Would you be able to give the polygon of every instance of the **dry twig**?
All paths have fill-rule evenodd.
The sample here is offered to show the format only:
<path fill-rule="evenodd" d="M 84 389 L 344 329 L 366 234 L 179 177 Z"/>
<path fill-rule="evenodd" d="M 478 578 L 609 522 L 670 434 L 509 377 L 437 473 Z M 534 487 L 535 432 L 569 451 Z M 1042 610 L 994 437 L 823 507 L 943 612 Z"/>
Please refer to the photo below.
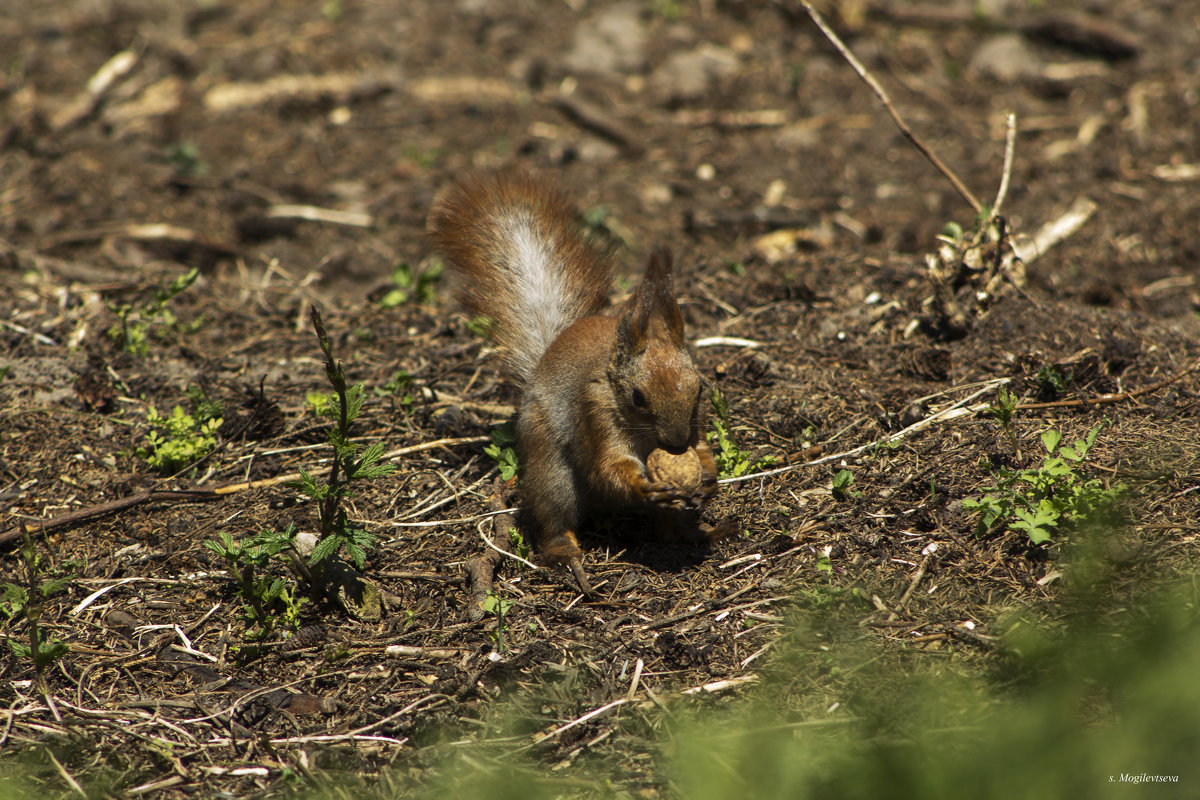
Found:
<path fill-rule="evenodd" d="M 879 99 L 902 134 L 925 156 L 927 160 L 947 178 L 955 189 L 978 215 L 982 212 L 982 205 L 956 174 L 914 133 L 899 115 L 886 92 L 874 77 L 858 60 L 808 0 L 793 0 L 800 5 L 830 42 L 840 53 L 864 82 L 869 86 Z"/>

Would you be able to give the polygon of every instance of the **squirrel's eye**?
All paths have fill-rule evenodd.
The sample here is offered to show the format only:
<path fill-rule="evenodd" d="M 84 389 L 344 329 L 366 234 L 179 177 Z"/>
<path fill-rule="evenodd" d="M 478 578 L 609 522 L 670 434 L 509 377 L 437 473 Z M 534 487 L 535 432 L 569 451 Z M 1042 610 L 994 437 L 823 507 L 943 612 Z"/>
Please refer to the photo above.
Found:
<path fill-rule="evenodd" d="M 640 389 L 634 388 L 632 395 L 632 400 L 635 406 L 642 408 L 646 408 L 646 398 Z"/>

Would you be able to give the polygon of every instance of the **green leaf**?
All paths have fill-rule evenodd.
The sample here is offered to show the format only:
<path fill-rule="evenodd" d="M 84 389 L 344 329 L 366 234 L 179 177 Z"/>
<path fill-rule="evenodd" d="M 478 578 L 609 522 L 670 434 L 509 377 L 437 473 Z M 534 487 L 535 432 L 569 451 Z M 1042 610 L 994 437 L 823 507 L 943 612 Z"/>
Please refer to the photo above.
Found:
<path fill-rule="evenodd" d="M 339 548 L 343 541 L 341 536 L 337 534 L 331 534 L 318 542 L 310 555 L 308 562 L 310 566 L 324 561 L 333 555 Z"/>
<path fill-rule="evenodd" d="M 945 223 L 941 235 L 953 241 L 961 240 L 964 234 L 964 230 L 960 224 L 953 221 Z"/>
<path fill-rule="evenodd" d="M 1032 543 L 1037 544 L 1042 544 L 1048 542 L 1051 538 L 1050 534 L 1041 528 L 1034 528 L 1028 531 L 1028 536 Z"/>
<path fill-rule="evenodd" d="M 1078 462 L 1082 461 L 1084 456 L 1074 448 L 1067 446 L 1063 446 L 1058 452 L 1059 456 L 1073 462 Z M 1083 444 L 1082 441 L 1077 440 L 1077 444 Z"/>
<path fill-rule="evenodd" d="M 346 551 L 348 556 L 354 565 L 360 570 L 363 568 L 366 560 L 366 551 L 354 541 L 349 541 L 345 543 L 346 545 Z"/>
<path fill-rule="evenodd" d="M 358 416 L 363 404 L 364 396 L 364 385 L 360 383 L 352 386 L 346 391 L 347 405 L 347 421 L 352 421 Z"/>
<path fill-rule="evenodd" d="M 46 578 L 43 582 L 40 588 L 41 592 L 43 598 L 49 598 L 63 590 L 64 587 L 69 584 L 73 578 L 69 577 Z"/>
<path fill-rule="evenodd" d="M 1052 429 L 1042 432 L 1041 439 L 1043 445 L 1048 453 L 1053 454 L 1061 441 L 1061 432 Z"/>

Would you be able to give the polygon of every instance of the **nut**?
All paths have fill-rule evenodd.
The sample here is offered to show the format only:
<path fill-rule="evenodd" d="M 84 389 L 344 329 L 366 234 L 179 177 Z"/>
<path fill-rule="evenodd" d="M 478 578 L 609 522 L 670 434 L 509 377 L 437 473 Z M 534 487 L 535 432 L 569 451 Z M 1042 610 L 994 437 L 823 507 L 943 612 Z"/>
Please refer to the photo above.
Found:
<path fill-rule="evenodd" d="M 686 494 L 694 493 L 701 487 L 703 472 L 700 458 L 695 449 L 691 448 L 677 454 L 657 447 L 649 453 L 646 460 L 647 471 L 651 480 L 671 486 Z"/>

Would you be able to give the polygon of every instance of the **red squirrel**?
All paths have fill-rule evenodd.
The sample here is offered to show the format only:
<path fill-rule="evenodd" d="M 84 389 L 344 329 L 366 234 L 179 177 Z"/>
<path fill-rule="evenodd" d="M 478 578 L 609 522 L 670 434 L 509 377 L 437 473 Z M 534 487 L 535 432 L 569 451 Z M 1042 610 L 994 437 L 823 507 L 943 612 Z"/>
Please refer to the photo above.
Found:
<path fill-rule="evenodd" d="M 516 422 L 522 493 L 540 529 L 540 551 L 548 561 L 568 564 L 587 591 L 576 532 L 586 509 L 609 506 L 649 507 L 659 513 L 659 528 L 674 527 L 679 514 L 698 509 L 712 498 L 717 488 L 717 467 L 705 434 L 701 378 L 686 347 L 682 314 L 674 296 L 671 256 L 661 249 L 650 255 L 642 282 L 616 316 L 602 316 L 613 274 L 613 253 L 587 240 L 575 210 L 559 190 L 527 174 L 507 173 L 462 180 L 439 197 L 430 216 L 430 234 L 457 283 L 457 299 L 469 312 L 488 319 L 490 336 L 501 351 L 502 367 L 522 391 Z M 677 454 L 693 448 L 701 464 L 700 488 L 690 493 L 648 477 L 645 458 L 657 447 Z"/>

